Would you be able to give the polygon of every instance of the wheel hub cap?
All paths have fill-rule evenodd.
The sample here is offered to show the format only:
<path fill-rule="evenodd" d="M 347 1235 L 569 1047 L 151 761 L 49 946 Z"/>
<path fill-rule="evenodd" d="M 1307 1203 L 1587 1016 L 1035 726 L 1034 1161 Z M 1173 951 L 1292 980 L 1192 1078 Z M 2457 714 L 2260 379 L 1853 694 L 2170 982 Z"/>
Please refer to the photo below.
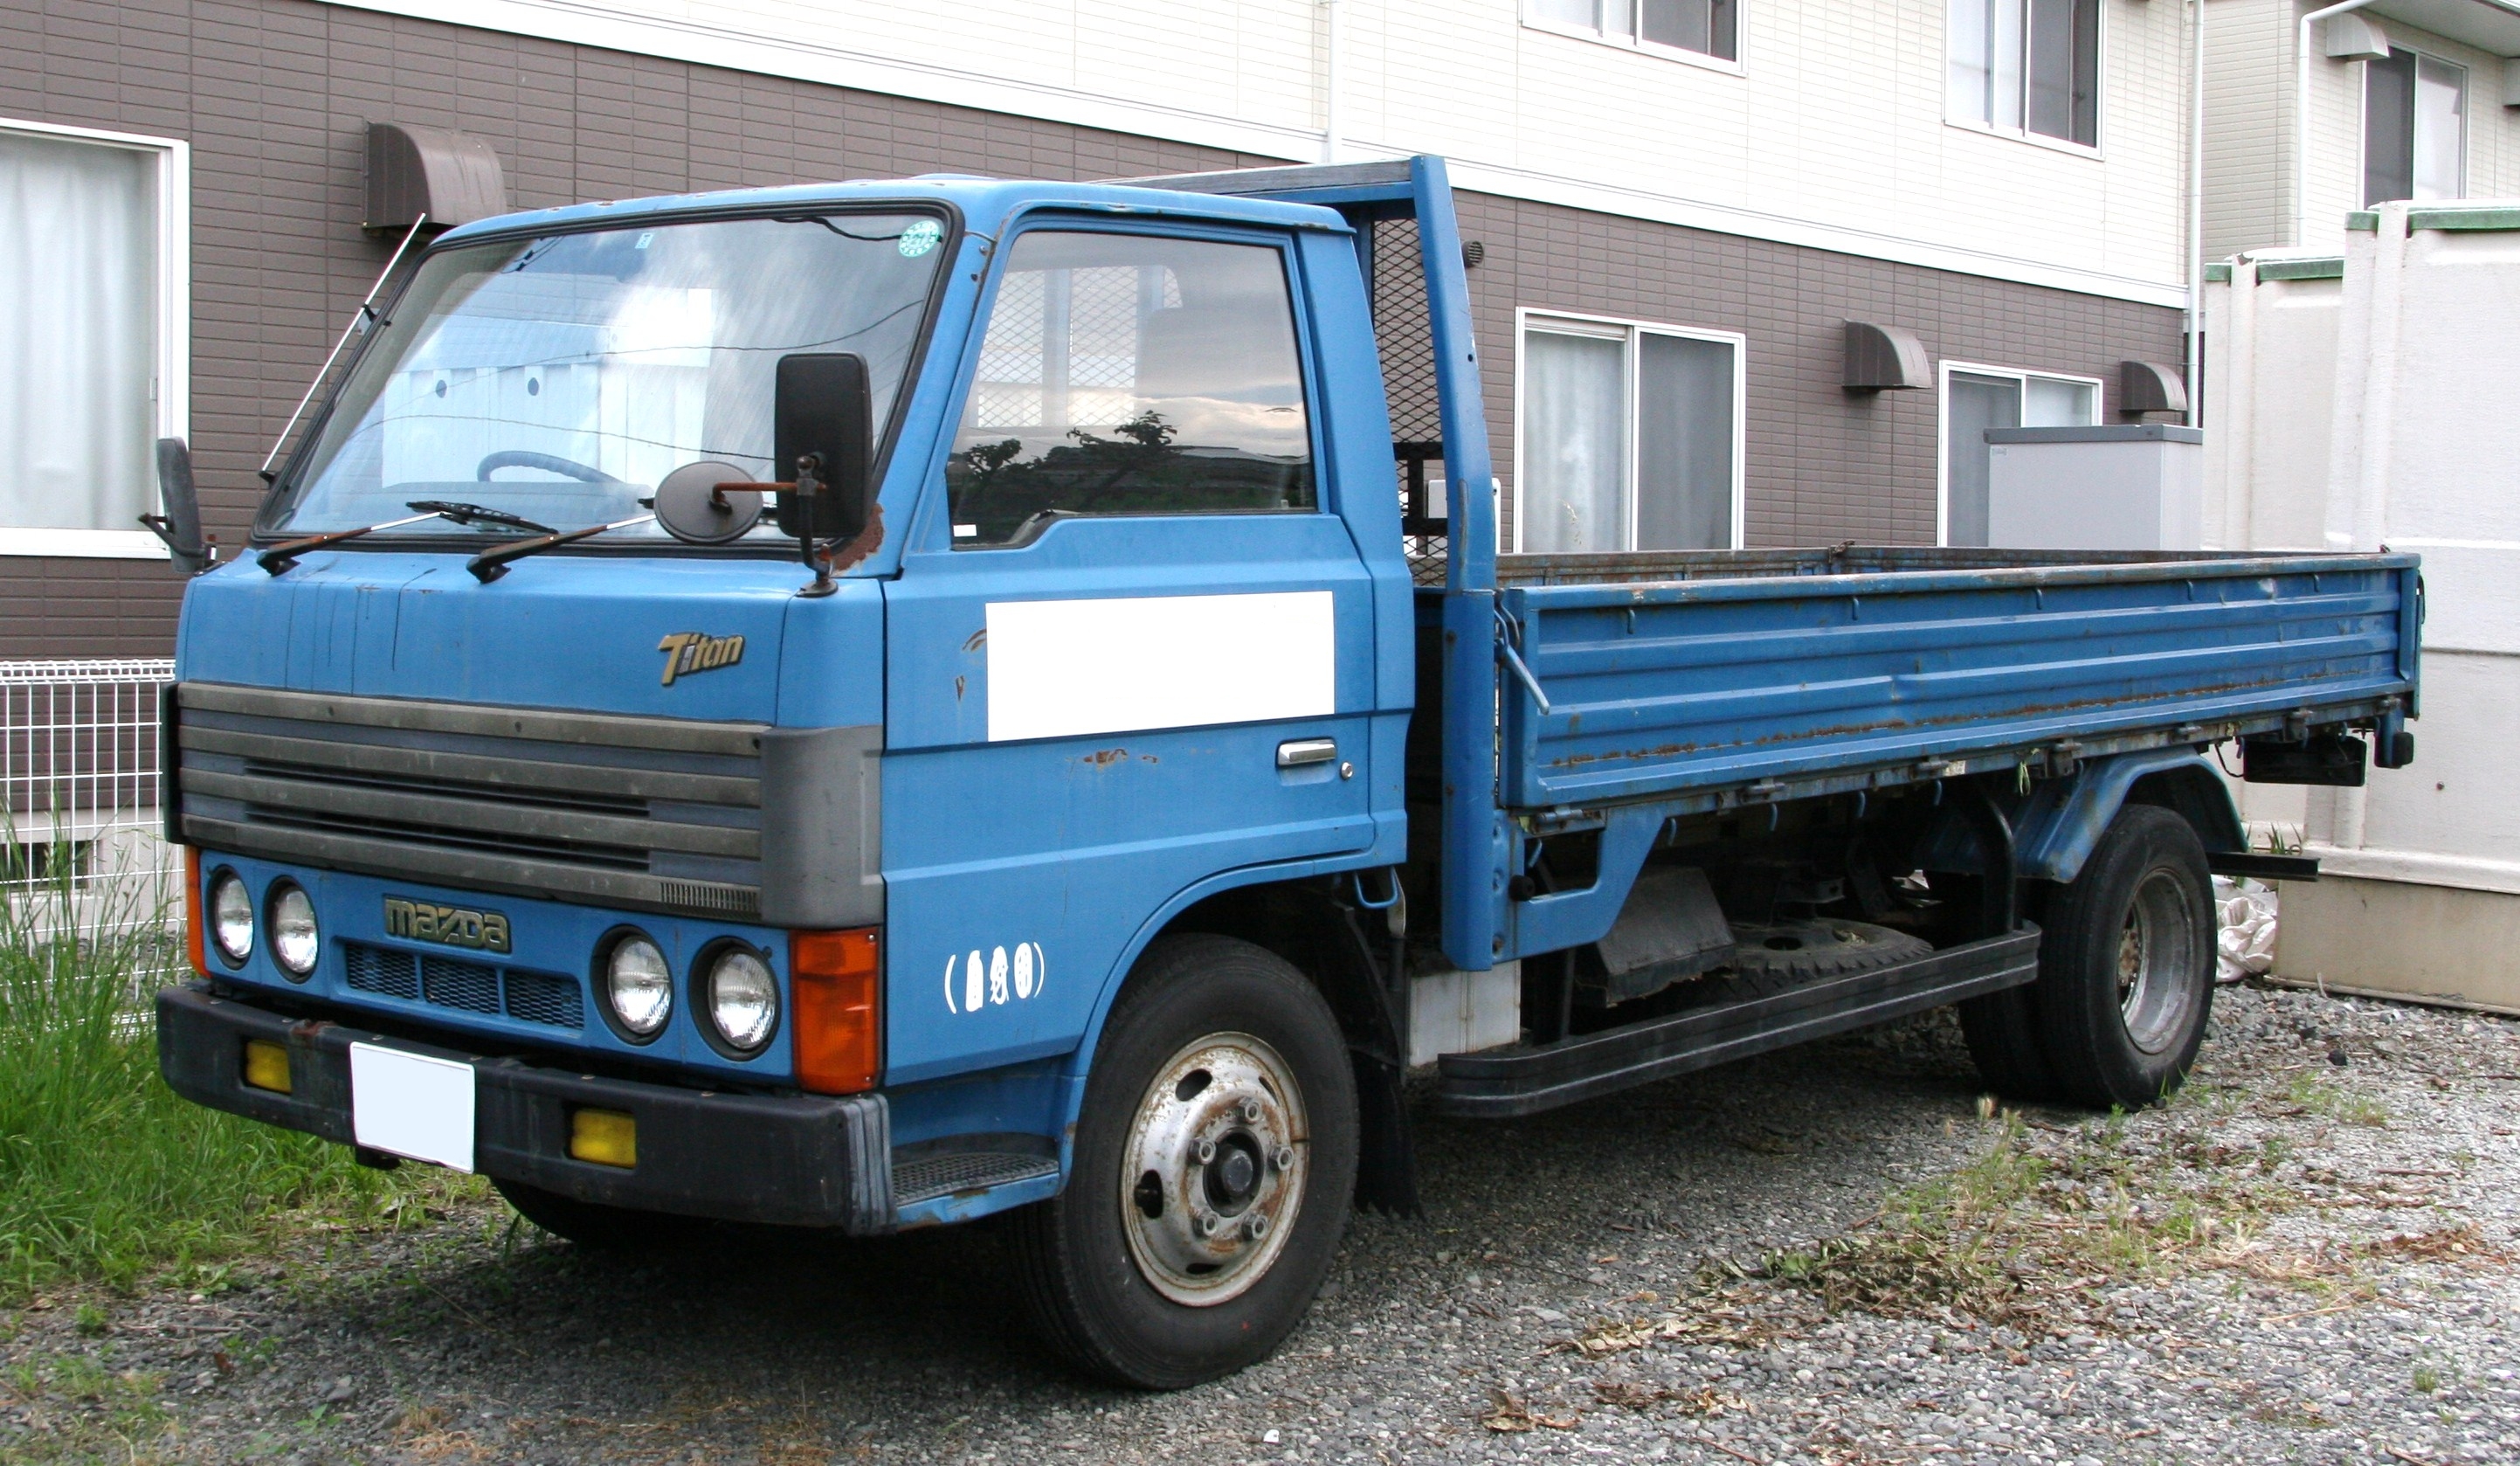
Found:
<path fill-rule="evenodd" d="M 2196 971 L 2198 942 L 2194 923 L 2179 882 L 2167 872 L 2154 871 L 2138 884 L 2123 924 L 2118 946 L 2117 981 L 2120 1010 L 2130 1040 L 2146 1054 L 2162 1053 L 2185 1034 L 2200 985 L 2211 978 Z"/>
<path fill-rule="evenodd" d="M 1237 1297 L 1260 1278 L 1282 1246 L 1302 1201 L 1309 1148 L 1302 1097 L 1282 1057 L 1264 1041 L 1247 1034 L 1219 1032 L 1188 1045 L 1160 1070 L 1144 1094 L 1128 1137 L 1119 1191 L 1123 1228 L 1140 1274 L 1164 1297 L 1190 1306 L 1213 1306 Z"/>

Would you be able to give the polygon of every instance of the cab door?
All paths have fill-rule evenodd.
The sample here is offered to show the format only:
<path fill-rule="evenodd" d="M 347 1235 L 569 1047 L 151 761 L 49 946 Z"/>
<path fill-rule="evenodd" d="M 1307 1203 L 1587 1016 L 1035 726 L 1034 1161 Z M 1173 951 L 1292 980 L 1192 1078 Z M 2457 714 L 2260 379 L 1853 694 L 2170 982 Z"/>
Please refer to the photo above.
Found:
<path fill-rule="evenodd" d="M 1373 699 L 1373 594 L 1346 523 L 1328 510 L 1298 256 L 1286 238 L 1263 230 L 1117 228 L 1083 221 L 1035 223 L 1000 252 L 940 492 L 949 512 L 926 543 L 911 545 L 888 601 L 884 833 L 889 984 L 887 1077 L 894 1083 L 1071 1050 L 1125 948 L 1164 904 L 1215 873 L 1355 853 L 1372 844 L 1367 728 Z"/>

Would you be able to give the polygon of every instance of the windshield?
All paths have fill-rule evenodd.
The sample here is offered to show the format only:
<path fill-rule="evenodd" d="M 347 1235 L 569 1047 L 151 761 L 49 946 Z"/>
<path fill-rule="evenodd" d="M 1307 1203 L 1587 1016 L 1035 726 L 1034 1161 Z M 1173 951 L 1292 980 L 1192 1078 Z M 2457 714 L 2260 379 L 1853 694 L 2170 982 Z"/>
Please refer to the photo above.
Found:
<path fill-rule="evenodd" d="M 942 223 L 931 214 L 833 215 L 698 222 L 511 240 L 444 251 L 428 257 L 338 394 L 312 450 L 263 515 L 263 531 L 301 535 L 408 518 L 411 500 L 450 500 L 492 507 L 555 528 L 581 527 L 636 516 L 666 473 L 702 458 L 728 462 L 761 480 L 771 477 L 776 365 L 788 353 L 854 352 L 866 358 L 878 429 L 903 388 L 942 252 Z M 478 534 L 441 518 L 395 530 L 400 535 Z M 612 539 L 665 538 L 653 523 L 619 529 Z M 755 536 L 776 536 L 766 518 Z"/>

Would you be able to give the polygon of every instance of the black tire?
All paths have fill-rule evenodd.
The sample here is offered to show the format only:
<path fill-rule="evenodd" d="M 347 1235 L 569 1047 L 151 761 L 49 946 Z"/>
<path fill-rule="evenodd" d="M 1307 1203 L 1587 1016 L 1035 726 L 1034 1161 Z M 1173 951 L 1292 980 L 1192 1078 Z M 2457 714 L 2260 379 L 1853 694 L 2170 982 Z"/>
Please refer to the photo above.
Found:
<path fill-rule="evenodd" d="M 1883 926 L 1827 916 L 1774 926 L 1737 925 L 1732 929 L 1736 944 L 1732 964 L 1737 977 L 1759 983 L 1798 983 L 1875 970 L 1931 954 L 1932 946 L 1921 939 Z"/>
<path fill-rule="evenodd" d="M 492 1184 L 518 1214 L 538 1228 L 591 1251 L 627 1252 L 667 1250 L 688 1244 L 709 1225 L 695 1218 L 589 1203 L 521 1182 L 492 1177 Z"/>
<path fill-rule="evenodd" d="M 1359 1123 L 1353 1073 L 1339 1024 L 1320 992 L 1290 964 L 1251 943 L 1213 935 L 1160 939 L 1138 963 L 1097 1045 L 1064 1192 L 1012 1217 L 1014 1252 L 1026 1306 L 1044 1342 L 1080 1371 L 1116 1384 L 1177 1390 L 1229 1374 L 1266 1355 L 1296 1326 L 1316 1294 L 1346 1224 L 1357 1168 Z M 1256 1134 L 1267 1147 L 1245 1201 L 1217 1188 L 1235 1150 Z M 1190 1155 L 1198 1139 L 1173 1144 L 1162 1136 L 1201 1137 L 1220 1162 L 1137 1170 L 1149 1155 Z M 1248 1114 L 1234 1095 L 1267 1097 L 1282 1080 L 1297 1091 L 1290 1103 L 1281 1097 L 1244 1130 L 1230 1129 Z M 1222 1265 L 1176 1267 L 1185 1246 L 1232 1258 Z M 1229 1065 L 1258 1065 L 1267 1081 L 1226 1077 Z M 1181 1227 L 1215 1226 L 1211 1242 L 1184 1241 Z M 1211 1054 L 1220 1078 L 1199 1077 Z M 1255 1217 L 1267 1230 L 1244 1235 Z"/>
<path fill-rule="evenodd" d="M 2203 1039 L 2214 990 L 2217 919 L 2205 850 L 2184 819 L 2157 805 L 2128 805 L 2112 820 L 2076 880 L 2058 892 L 2048 905 L 2033 1005 L 2039 1024 L 2041 1052 L 2062 1097 L 2093 1108 L 2137 1108 L 2161 1101 L 2184 1082 Z"/>
<path fill-rule="evenodd" d="M 1972 1058 L 1987 1087 L 2000 1096 L 2021 1102 L 2046 1102 L 2056 1098 L 2058 1086 L 2040 1048 L 2041 1028 L 2034 986 L 2024 985 L 1961 1002 L 1957 1005 L 1963 1034 Z"/>

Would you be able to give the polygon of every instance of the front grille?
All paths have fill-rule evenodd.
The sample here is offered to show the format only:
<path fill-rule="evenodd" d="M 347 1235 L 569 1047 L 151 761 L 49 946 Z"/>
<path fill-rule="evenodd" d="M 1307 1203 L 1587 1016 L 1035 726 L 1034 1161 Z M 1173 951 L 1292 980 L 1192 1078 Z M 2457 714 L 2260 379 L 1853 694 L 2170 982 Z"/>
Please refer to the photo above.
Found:
<path fill-rule="evenodd" d="M 580 984 L 574 979 L 552 974 L 511 969 L 506 973 L 505 1005 L 510 1017 L 540 1024 L 571 1029 L 583 1027 L 583 998 Z"/>
<path fill-rule="evenodd" d="M 557 1028 L 582 1029 L 584 1021 L 584 994 L 580 981 L 563 975 L 491 965 L 458 958 L 413 953 L 353 941 L 341 942 L 347 985 L 355 989 L 476 1014 L 499 1015 Z"/>
<path fill-rule="evenodd" d="M 352 988 L 417 1001 L 421 995 L 417 961 L 411 954 L 345 941 L 343 947 L 346 981 Z"/>
<path fill-rule="evenodd" d="M 610 905 L 748 921 L 760 914 L 761 725 L 342 696 L 191 681 L 178 686 L 176 793 L 184 837 L 208 847 L 343 870 L 528 895 L 585 898 Z"/>
<path fill-rule="evenodd" d="M 483 964 L 437 957 L 422 957 L 424 998 L 432 1005 L 484 1014 L 497 1014 L 501 1011 L 498 969 Z"/>

